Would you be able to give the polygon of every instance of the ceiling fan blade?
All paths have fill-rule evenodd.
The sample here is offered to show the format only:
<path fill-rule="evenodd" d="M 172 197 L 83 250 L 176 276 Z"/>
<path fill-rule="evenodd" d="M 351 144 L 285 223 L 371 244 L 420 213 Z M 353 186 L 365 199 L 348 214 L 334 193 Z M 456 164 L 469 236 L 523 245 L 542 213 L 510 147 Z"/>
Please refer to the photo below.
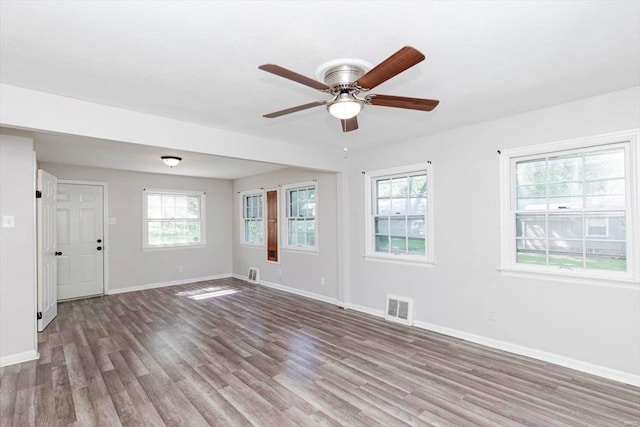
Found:
<path fill-rule="evenodd" d="M 268 118 L 273 118 L 292 113 L 300 111 L 319 106 L 323 105 L 327 102 L 321 101 L 318 101 L 310 103 L 293 107 L 275 112 L 263 115 L 263 117 Z"/>
<path fill-rule="evenodd" d="M 400 73 L 413 66 L 425 59 L 424 55 L 413 47 L 405 46 L 388 58 L 365 74 L 356 81 L 354 84 L 364 90 L 370 90 Z"/>
<path fill-rule="evenodd" d="M 273 64 L 265 64 L 257 67 L 262 70 L 296 82 L 313 88 L 322 91 L 329 91 L 330 87 L 323 83 L 312 79 L 284 68 L 280 66 Z"/>
<path fill-rule="evenodd" d="M 348 132 L 353 131 L 358 129 L 358 125 L 357 116 L 354 116 L 353 118 L 345 120 L 341 120 L 341 123 L 343 132 Z"/>
<path fill-rule="evenodd" d="M 372 94 L 365 97 L 366 102 L 371 105 L 391 107 L 409 109 L 427 111 L 431 111 L 439 104 L 438 100 L 393 96 Z"/>

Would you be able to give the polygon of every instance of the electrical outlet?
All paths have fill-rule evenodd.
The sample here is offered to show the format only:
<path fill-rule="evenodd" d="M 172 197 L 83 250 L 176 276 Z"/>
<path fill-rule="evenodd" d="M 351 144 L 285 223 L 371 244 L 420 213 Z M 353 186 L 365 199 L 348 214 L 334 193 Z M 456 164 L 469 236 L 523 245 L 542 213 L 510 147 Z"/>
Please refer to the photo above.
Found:
<path fill-rule="evenodd" d="M 326 278 L 322 277 L 320 279 L 320 283 L 323 287 L 325 284 L 325 279 Z"/>
<path fill-rule="evenodd" d="M 178 272 L 182 272 L 184 271 L 184 267 L 181 265 L 179 265 L 178 268 Z"/>
<path fill-rule="evenodd" d="M 495 311 L 491 309 L 487 311 L 487 319 L 490 321 L 496 321 L 496 318 Z"/>

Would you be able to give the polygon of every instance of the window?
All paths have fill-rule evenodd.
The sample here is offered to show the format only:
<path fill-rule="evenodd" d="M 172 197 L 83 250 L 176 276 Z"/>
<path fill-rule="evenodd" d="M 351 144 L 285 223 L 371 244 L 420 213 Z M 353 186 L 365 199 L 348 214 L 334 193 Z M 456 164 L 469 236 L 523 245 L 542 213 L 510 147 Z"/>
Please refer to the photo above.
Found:
<path fill-rule="evenodd" d="M 429 163 L 373 172 L 365 174 L 367 201 L 367 258 L 389 259 L 412 262 L 433 262 L 432 238 L 431 179 L 431 168 Z"/>
<path fill-rule="evenodd" d="M 634 236 L 633 212 L 637 203 L 637 183 L 632 180 L 637 137 L 630 135 L 611 136 L 513 150 L 503 153 L 502 179 L 510 183 L 507 196 L 503 193 L 503 216 L 503 267 L 573 275 L 593 276 L 604 275 L 609 278 L 630 278 L 638 267 L 631 264 L 632 252 L 637 246 Z"/>
<path fill-rule="evenodd" d="M 145 189 L 143 193 L 143 249 L 167 248 L 205 246 L 205 192 L 188 192 L 168 190 L 159 190 Z"/>
<path fill-rule="evenodd" d="M 251 192 L 245 192 L 241 193 L 242 228 L 241 233 L 241 243 L 249 245 L 255 245 L 262 246 L 264 241 L 264 231 L 263 214 L 264 208 L 262 191 L 255 191 Z"/>
<path fill-rule="evenodd" d="M 291 249 L 312 250 L 317 251 L 318 242 L 317 235 L 317 186 L 315 182 L 283 186 L 285 193 L 285 220 L 286 248 Z"/>

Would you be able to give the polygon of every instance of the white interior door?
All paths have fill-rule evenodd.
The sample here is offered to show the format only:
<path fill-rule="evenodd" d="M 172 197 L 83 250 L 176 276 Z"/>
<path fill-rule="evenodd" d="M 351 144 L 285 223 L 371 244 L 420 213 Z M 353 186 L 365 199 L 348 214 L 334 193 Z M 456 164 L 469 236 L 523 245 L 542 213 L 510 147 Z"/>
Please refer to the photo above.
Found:
<path fill-rule="evenodd" d="M 103 187 L 99 185 L 73 184 L 59 183 L 57 194 L 57 216 L 58 250 L 63 253 L 58 258 L 58 300 L 62 300 L 103 294 L 104 271 L 103 230 Z"/>
<path fill-rule="evenodd" d="M 37 199 L 37 220 L 38 264 L 38 310 L 39 314 L 38 325 L 38 331 L 42 331 L 57 316 L 57 290 L 56 286 L 57 276 L 56 254 L 58 254 L 56 240 L 56 189 L 57 181 L 56 177 L 39 168 L 37 175 L 37 188 L 41 193 L 41 197 Z"/>

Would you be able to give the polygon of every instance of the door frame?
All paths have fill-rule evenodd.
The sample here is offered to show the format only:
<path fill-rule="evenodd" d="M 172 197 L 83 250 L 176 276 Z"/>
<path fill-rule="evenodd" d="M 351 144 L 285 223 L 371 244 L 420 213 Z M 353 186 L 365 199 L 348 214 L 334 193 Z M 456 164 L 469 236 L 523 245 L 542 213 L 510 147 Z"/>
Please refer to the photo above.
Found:
<path fill-rule="evenodd" d="M 281 240 L 280 236 L 281 230 L 281 215 L 280 211 L 281 189 L 281 185 L 271 188 L 267 188 L 263 189 L 264 198 L 263 199 L 264 224 L 265 234 L 265 251 L 264 255 L 268 253 L 268 217 L 267 208 L 268 210 L 267 201 L 267 193 L 272 191 L 276 191 L 276 210 L 277 230 L 276 234 L 277 246 L 277 261 L 270 260 L 266 256 L 266 262 L 273 264 L 281 264 Z"/>
<path fill-rule="evenodd" d="M 110 242 L 108 234 L 108 182 L 100 181 L 78 180 L 62 179 L 58 179 L 58 184 L 85 185 L 102 186 L 103 220 L 102 226 L 103 232 L 103 290 L 102 295 L 109 295 L 109 258 Z"/>

